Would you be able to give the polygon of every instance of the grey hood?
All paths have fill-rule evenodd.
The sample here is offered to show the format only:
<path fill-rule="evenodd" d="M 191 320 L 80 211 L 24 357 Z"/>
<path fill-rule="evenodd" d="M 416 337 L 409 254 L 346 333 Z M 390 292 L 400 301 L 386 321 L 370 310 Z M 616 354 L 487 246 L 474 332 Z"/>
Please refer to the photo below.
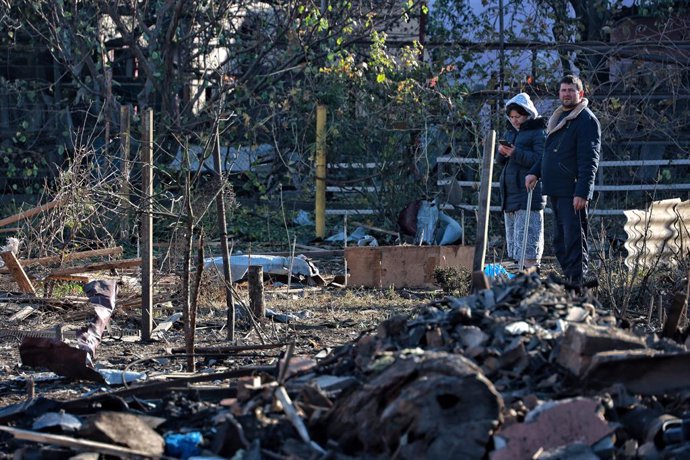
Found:
<path fill-rule="evenodd" d="M 529 114 L 531 119 L 535 119 L 539 116 L 538 112 L 532 101 L 530 97 L 527 93 L 519 93 L 508 101 L 507 101 L 505 105 L 506 111 L 506 118 L 509 115 L 507 109 L 509 105 L 515 104 L 520 106 L 524 108 Z"/>

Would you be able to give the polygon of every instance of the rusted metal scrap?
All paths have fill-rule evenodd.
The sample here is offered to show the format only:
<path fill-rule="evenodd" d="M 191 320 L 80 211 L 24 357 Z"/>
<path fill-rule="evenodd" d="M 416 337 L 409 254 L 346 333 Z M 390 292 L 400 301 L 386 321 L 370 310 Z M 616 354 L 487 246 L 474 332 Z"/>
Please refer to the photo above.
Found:
<path fill-rule="evenodd" d="M 56 339 L 45 338 L 25 337 L 20 345 L 19 349 L 21 361 L 25 366 L 41 368 L 45 368 L 57 374 L 71 379 L 95 381 L 101 383 L 105 382 L 101 375 L 88 364 L 90 360 L 85 350 L 76 348 Z"/>
<path fill-rule="evenodd" d="M 77 348 L 71 346 L 57 338 L 24 337 L 19 349 L 22 362 L 25 366 L 46 368 L 59 375 L 70 378 L 88 380 L 103 383 L 104 379 L 93 367 L 93 358 L 96 354 L 96 350 L 109 323 L 116 304 L 117 285 L 115 281 L 107 280 L 96 280 L 85 285 L 84 290 L 94 310 L 95 316 L 90 324 L 78 330 L 76 334 Z"/>

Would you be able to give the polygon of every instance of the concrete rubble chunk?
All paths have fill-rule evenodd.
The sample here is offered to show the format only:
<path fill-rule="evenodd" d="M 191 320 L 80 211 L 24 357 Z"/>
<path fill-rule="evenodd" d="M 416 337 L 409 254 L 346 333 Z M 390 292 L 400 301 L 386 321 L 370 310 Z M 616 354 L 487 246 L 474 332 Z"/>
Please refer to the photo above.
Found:
<path fill-rule="evenodd" d="M 92 439 L 100 439 L 106 442 L 128 447 L 133 450 L 147 453 L 153 456 L 159 456 L 163 454 L 165 444 L 164 439 L 143 420 L 138 416 L 131 414 L 116 412 L 100 412 L 88 419 L 83 430 L 83 434 L 89 433 Z"/>
<path fill-rule="evenodd" d="M 500 438 L 502 447 L 492 452 L 489 460 L 499 460 L 532 459 L 538 453 L 542 451 L 548 451 L 575 444 L 583 444 L 587 446 L 591 446 L 603 438 L 612 434 L 614 430 L 606 421 L 603 416 L 601 403 L 595 399 L 583 398 L 576 398 L 558 401 L 551 401 L 540 405 L 527 415 L 524 423 L 517 423 L 498 430 L 495 436 Z"/>
<path fill-rule="evenodd" d="M 571 324 L 567 329 L 560 343 L 560 349 L 556 361 L 575 375 L 581 377 L 587 370 L 591 363 L 592 358 L 596 353 L 604 351 L 642 349 L 646 348 L 644 340 L 636 336 L 619 329 L 585 324 Z"/>

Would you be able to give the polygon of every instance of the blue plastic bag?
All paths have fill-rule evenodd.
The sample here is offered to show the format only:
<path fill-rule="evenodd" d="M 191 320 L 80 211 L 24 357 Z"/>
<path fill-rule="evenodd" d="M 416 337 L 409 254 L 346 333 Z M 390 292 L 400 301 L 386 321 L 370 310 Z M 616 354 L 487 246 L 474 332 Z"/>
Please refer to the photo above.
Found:
<path fill-rule="evenodd" d="M 491 278 L 499 277 L 500 276 L 504 276 L 510 279 L 515 276 L 507 271 L 501 264 L 487 264 L 484 269 L 484 273 Z"/>

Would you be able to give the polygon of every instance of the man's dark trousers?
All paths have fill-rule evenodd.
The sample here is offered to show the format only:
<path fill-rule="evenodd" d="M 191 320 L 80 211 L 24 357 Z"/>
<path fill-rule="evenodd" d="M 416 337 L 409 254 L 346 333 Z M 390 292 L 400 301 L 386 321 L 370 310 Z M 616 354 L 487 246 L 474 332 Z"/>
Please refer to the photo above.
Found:
<path fill-rule="evenodd" d="M 554 215 L 553 243 L 556 257 L 560 264 L 564 274 L 568 280 L 579 285 L 583 280 L 583 275 L 586 274 L 588 264 L 587 227 L 587 213 L 586 208 L 578 212 L 573 209 L 573 197 L 558 197 L 550 196 L 551 205 Z"/>

